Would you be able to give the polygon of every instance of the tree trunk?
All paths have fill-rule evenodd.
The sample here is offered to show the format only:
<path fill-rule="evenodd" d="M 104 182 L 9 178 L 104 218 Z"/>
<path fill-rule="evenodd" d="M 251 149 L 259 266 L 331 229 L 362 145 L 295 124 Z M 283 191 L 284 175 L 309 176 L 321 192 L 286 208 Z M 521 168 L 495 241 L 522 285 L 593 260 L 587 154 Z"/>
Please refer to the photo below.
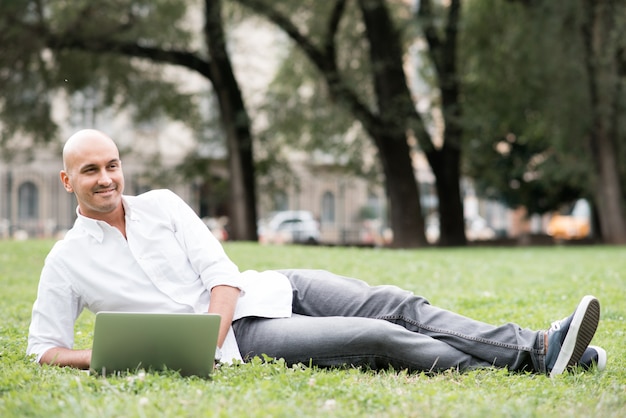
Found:
<path fill-rule="evenodd" d="M 379 156 L 384 172 L 386 194 L 389 202 L 389 218 L 393 234 L 393 240 L 392 247 L 397 248 L 408 248 L 419 247 L 427 245 L 424 230 L 424 224 L 419 197 L 419 192 L 410 156 L 410 148 L 404 137 L 391 137 L 382 133 L 373 137 L 379 151 Z"/>
<path fill-rule="evenodd" d="M 424 231 L 424 222 L 421 206 L 419 189 L 411 156 L 411 149 L 407 141 L 407 133 L 412 120 L 418 117 L 407 84 L 403 68 L 403 53 L 399 34 L 394 28 L 383 0 L 359 0 L 359 5 L 363 14 L 369 46 L 378 114 L 371 120 L 362 120 L 365 128 L 373 139 L 378 150 L 385 177 L 385 185 L 390 207 L 390 220 L 394 236 L 393 247 L 410 247 L 423 246 L 427 244 Z"/>
<path fill-rule="evenodd" d="M 425 148 L 425 152 L 436 179 L 436 187 L 439 204 L 440 228 L 439 246 L 462 246 L 467 244 L 465 229 L 464 211 L 460 185 L 461 173 L 460 167 L 463 130 L 461 121 L 462 113 L 462 105 L 460 99 L 460 86 L 457 61 L 458 24 L 460 16 L 461 6 L 459 0 L 451 0 L 448 9 L 448 14 L 443 39 L 436 28 L 436 19 L 432 12 L 432 5 L 430 0 L 423 0 L 420 5 L 417 16 L 421 17 L 425 35 L 429 48 L 429 54 L 435 66 L 442 101 L 441 105 L 445 124 L 444 141 L 443 146 L 439 149 L 432 147 Z"/>
<path fill-rule="evenodd" d="M 617 151 L 615 143 L 617 132 L 618 105 L 619 93 L 618 59 L 615 24 L 617 1 L 585 0 L 585 14 L 588 20 L 583 27 L 583 35 L 586 48 L 586 59 L 592 114 L 591 130 L 588 136 L 590 150 L 595 170 L 594 189 L 596 205 L 598 212 L 602 237 L 607 244 L 626 244 L 626 224 L 624 206 L 622 198 L 622 188 L 617 159 Z"/>
<path fill-rule="evenodd" d="M 210 57 L 209 69 L 213 86 L 217 96 L 221 114 L 221 120 L 227 139 L 231 197 L 230 213 L 231 239 L 257 241 L 256 218 L 256 189 L 254 173 L 253 148 L 252 139 L 250 131 L 250 120 L 244 105 L 240 89 L 234 75 L 227 52 L 221 16 L 221 0 L 205 0 L 206 14 L 205 35 Z"/>
<path fill-rule="evenodd" d="M 463 246 L 467 244 L 465 232 L 464 209 L 461 197 L 460 180 L 460 162 L 461 154 L 459 150 L 455 148 L 451 148 L 444 145 L 442 149 L 428 155 L 429 162 L 437 181 L 436 185 L 437 195 L 439 203 L 438 207 L 440 219 L 440 233 L 438 246 Z"/>

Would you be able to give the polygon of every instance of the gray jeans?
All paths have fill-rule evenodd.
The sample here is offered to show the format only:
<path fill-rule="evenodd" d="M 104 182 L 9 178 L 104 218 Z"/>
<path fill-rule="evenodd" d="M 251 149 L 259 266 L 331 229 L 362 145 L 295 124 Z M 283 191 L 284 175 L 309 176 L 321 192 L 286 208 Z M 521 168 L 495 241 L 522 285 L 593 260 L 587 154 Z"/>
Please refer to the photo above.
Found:
<path fill-rule="evenodd" d="M 351 366 L 363 366 L 375 369 L 407 369 L 411 371 L 438 371 L 454 368 L 461 370 L 489 367 L 507 367 L 512 371 L 531 371 L 545 373 L 544 332 L 525 329 L 511 323 L 499 326 L 492 326 L 431 305 L 427 300 L 394 286 L 370 286 L 360 280 L 339 276 L 323 270 L 283 270 L 293 287 L 293 317 L 274 319 L 254 317 L 243 318 L 232 323 L 243 359 L 263 354 L 276 358 L 283 358 L 289 365 L 299 363 L 324 367 Z"/>

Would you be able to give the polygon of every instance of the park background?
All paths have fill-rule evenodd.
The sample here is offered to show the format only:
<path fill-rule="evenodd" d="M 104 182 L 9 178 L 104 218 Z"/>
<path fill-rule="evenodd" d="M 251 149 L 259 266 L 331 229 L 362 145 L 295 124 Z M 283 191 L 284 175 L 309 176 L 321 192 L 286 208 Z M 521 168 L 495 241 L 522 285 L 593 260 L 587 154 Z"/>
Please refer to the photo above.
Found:
<path fill-rule="evenodd" d="M 561 219 L 558 238 L 577 238 L 614 244 L 626 242 L 624 211 L 625 149 L 624 145 L 625 7 L 618 1 L 575 1 L 555 4 L 532 1 L 457 0 L 435 1 L 338 0 L 334 1 L 157 1 L 74 2 L 41 1 L 3 1 L 0 11 L 0 92 L 0 235 L 7 237 L 58 237 L 73 224 L 75 201 L 58 183 L 62 142 L 77 129 L 91 127 L 103 130 L 120 144 L 130 195 L 161 186 L 174 189 L 203 217 L 226 222 L 231 240 L 258 240 L 258 221 L 276 210 L 309 210 L 320 224 L 322 242 L 333 244 L 382 245 L 403 248 L 431 245 L 462 246 L 473 240 L 497 239 L 508 243 L 548 242 L 549 224 L 558 212 L 568 215 L 576 201 L 587 204 L 582 219 Z"/>
<path fill-rule="evenodd" d="M 0 284 L 0 416 L 523 416 L 624 416 L 626 409 L 624 272 L 626 149 L 625 143 L 626 5 L 617 0 L 536 1 L 532 0 L 331 0 L 206 0 L 110 1 L 8 0 L 0 2 Z M 568 314 L 583 294 L 592 293 L 602 301 L 602 320 L 594 341 L 609 351 L 609 363 L 605 372 L 572 372 L 557 379 L 491 370 L 430 376 L 401 372 L 328 371 L 259 361 L 221 370 L 210 382 L 173 375 L 141 374 L 101 380 L 77 371 L 37 366 L 24 357 L 31 308 L 44 256 L 75 220 L 75 198 L 64 191 L 58 179 L 62 143 L 72 133 L 87 126 L 103 130 L 120 144 L 129 195 L 160 187 L 172 188 L 204 218 L 227 222 L 226 252 L 244 269 L 299 267 L 324 268 L 379 284 L 396 284 L 428 297 L 434 304 L 494 323 L 513 321 L 539 330 Z M 325 246 L 270 246 L 257 244 L 259 219 L 276 210 L 305 209 L 317 217 Z M 556 214 L 570 215 L 574 203 L 584 201 L 590 206 L 581 229 L 575 216 L 562 219 L 574 232 L 554 238 L 547 229 Z M 77 344 L 88 348 L 94 318 L 85 312 L 77 326 Z M 490 234 L 476 237 L 471 226 L 477 218 Z"/>

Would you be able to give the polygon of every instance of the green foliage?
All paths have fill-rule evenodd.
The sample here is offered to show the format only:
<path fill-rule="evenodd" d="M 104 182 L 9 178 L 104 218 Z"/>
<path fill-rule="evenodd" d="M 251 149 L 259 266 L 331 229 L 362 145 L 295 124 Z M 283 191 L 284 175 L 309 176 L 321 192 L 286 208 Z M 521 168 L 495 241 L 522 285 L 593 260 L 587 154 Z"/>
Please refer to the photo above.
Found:
<path fill-rule="evenodd" d="M 137 122 L 157 120 L 163 116 L 183 120 L 193 127 L 200 123 L 196 100 L 192 94 L 181 91 L 181 80 L 169 78 L 158 59 L 144 60 L 127 57 L 124 47 L 136 46 L 151 47 L 165 51 L 176 49 L 191 53 L 189 46 L 196 35 L 188 28 L 187 2 L 180 0 L 139 1 L 121 0 L 106 2 L 52 0 L 44 3 L 32 1 L 7 1 L 0 4 L 0 42 L 4 47 L 0 57 L 0 119 L 2 126 L 0 145 L 8 153 L 20 151 L 10 140 L 22 135 L 42 141 L 49 140 L 57 135 L 57 123 L 52 117 L 53 99 L 66 96 L 71 102 L 88 96 L 92 111 L 128 109 Z M 79 121 L 83 124 L 94 121 Z"/>
<path fill-rule="evenodd" d="M 0 242 L 0 369 L 0 416 L 119 417 L 171 416 L 262 417 L 272 416 L 411 417 L 437 416 L 450 417 L 516 416 L 621 417 L 626 413 L 626 336 L 623 329 L 626 315 L 623 293 L 626 283 L 626 260 L 624 247 L 566 247 L 431 249 L 398 251 L 346 248 L 264 246 L 248 243 L 226 243 L 226 251 L 242 269 L 264 269 L 298 267 L 323 268 L 364 279 L 373 284 L 394 284 L 427 296 L 433 304 L 493 323 L 515 322 L 535 329 L 546 328 L 550 321 L 567 316 L 584 293 L 596 294 L 602 304 L 602 320 L 593 343 L 603 346 L 610 357 L 605 372 L 573 372 L 551 380 L 544 376 L 525 374 L 511 374 L 504 370 L 483 370 L 466 373 L 451 371 L 433 376 L 396 371 L 324 370 L 304 365 L 288 368 L 282 361 L 256 358 L 249 363 L 220 368 L 211 379 L 183 378 L 173 372 L 132 374 L 102 379 L 77 370 L 37 366 L 24 356 L 31 306 L 35 297 L 38 274 L 52 241 Z M 90 347 L 93 315 L 82 314 L 76 328 L 78 347 Z"/>
<path fill-rule="evenodd" d="M 465 170 L 468 175 L 477 179 L 479 186 L 488 195 L 500 197 L 512 206 L 525 205 L 532 212 L 541 213 L 556 209 L 562 204 L 592 194 L 594 171 L 587 142 L 591 119 L 587 69 L 585 63 L 582 25 L 585 18 L 580 2 L 505 2 L 489 0 L 474 0 L 467 3 L 464 15 L 461 62 L 463 66 L 465 123 L 467 129 Z"/>
<path fill-rule="evenodd" d="M 20 144 L 11 141 L 15 135 L 34 135 L 39 138 L 44 138 L 56 134 L 56 128 L 49 118 L 51 107 L 46 77 L 44 57 L 39 55 L 42 43 L 39 38 L 22 30 L 22 26 L 13 22 L 13 16 L 18 16 L 27 21 L 34 21 L 32 9 L 28 2 L 9 0 L 0 3 L 0 43 L 2 50 L 0 57 L 0 120 L 2 124 L 0 128 L 0 148 L 4 148 L 5 158 L 20 150 Z"/>
<path fill-rule="evenodd" d="M 96 38 L 106 39 L 111 37 L 118 40 L 135 41 L 142 37 L 145 45 L 164 45 L 183 48 L 193 39 L 185 20 L 189 2 L 178 0 L 120 0 L 97 3 L 87 0 L 72 1 L 54 0 L 47 2 L 46 7 L 39 19 L 46 18 L 51 29 L 58 33 L 74 33 L 89 38 Z"/>

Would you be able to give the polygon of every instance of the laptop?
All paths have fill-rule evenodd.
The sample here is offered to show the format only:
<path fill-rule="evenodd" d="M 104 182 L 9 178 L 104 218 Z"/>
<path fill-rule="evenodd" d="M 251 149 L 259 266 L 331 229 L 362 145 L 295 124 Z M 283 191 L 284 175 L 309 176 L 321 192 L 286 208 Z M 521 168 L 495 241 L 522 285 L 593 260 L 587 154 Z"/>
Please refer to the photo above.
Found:
<path fill-rule="evenodd" d="M 170 370 L 177 371 L 184 376 L 195 376 L 208 377 L 213 370 L 220 320 L 220 316 L 215 314 L 100 312 L 96 314 L 90 369 L 94 373 L 104 376 L 126 371 L 151 370 L 157 371 Z"/>

